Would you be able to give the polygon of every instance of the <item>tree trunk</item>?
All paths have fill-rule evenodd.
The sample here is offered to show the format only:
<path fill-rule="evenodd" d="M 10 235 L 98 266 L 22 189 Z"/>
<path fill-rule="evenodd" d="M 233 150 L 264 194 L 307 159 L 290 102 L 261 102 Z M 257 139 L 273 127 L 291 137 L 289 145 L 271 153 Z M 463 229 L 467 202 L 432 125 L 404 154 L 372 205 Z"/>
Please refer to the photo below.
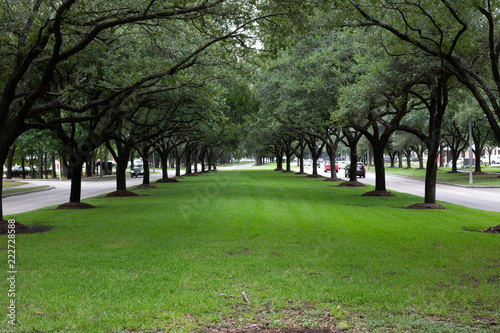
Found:
<path fill-rule="evenodd" d="M 440 145 L 440 152 L 439 154 L 440 158 L 439 167 L 442 168 L 445 166 L 444 163 L 444 146 L 442 142 Z"/>
<path fill-rule="evenodd" d="M 349 181 L 357 181 L 357 163 L 358 159 L 357 152 L 357 145 L 362 136 L 361 132 L 354 131 L 347 128 L 343 128 L 342 131 L 346 140 L 347 140 L 347 145 L 350 149 L 350 158 L 349 177 Z"/>
<path fill-rule="evenodd" d="M 214 172 L 215 171 L 217 171 L 217 157 L 215 156 L 211 157 L 213 158 L 212 163 Z"/>
<path fill-rule="evenodd" d="M 186 169 L 185 174 L 190 175 L 188 174 L 192 174 L 191 163 L 191 146 L 190 148 L 188 144 L 186 146 L 185 153 L 185 157 Z"/>
<path fill-rule="evenodd" d="M 202 173 L 206 172 L 205 169 L 205 152 L 203 151 L 201 155 L 200 164 L 201 162 L 201 171 Z"/>
<path fill-rule="evenodd" d="M 168 179 L 168 154 L 165 156 L 164 157 L 161 153 L 160 156 L 162 163 L 162 179 Z"/>
<path fill-rule="evenodd" d="M 86 165 L 86 176 L 88 177 L 92 177 L 92 153 L 90 153 L 87 158 Z"/>
<path fill-rule="evenodd" d="M 23 157 L 22 156 L 21 161 L 22 175 L 22 179 L 26 179 L 25 161 L 25 158 Z"/>
<path fill-rule="evenodd" d="M 317 162 L 319 158 L 321 155 L 323 148 L 325 144 L 322 140 L 322 143 L 319 147 L 317 144 L 315 135 L 308 138 L 310 139 L 306 139 L 306 142 L 311 152 L 313 164 L 312 165 L 313 169 L 312 171 L 312 175 L 318 175 L 318 167 Z"/>
<path fill-rule="evenodd" d="M 54 150 L 51 154 L 52 171 L 52 173 L 51 177 L 53 178 L 57 178 L 56 167 L 56 153 Z"/>
<path fill-rule="evenodd" d="M 304 170 L 304 155 L 305 145 L 304 140 L 302 137 L 299 139 L 299 143 L 298 150 L 299 154 L 297 156 L 299 160 L 299 172 L 301 173 L 305 173 Z"/>
<path fill-rule="evenodd" d="M 357 151 L 357 144 L 352 147 L 350 147 L 350 159 L 351 161 L 349 169 L 349 181 L 357 181 L 357 162 L 358 158 Z"/>
<path fill-rule="evenodd" d="M 116 149 L 115 151 L 108 141 L 106 144 L 109 150 L 116 162 L 116 191 L 126 190 L 126 171 L 129 159 L 130 159 L 132 148 L 132 146 L 122 142 L 115 140 L 115 145 Z"/>
<path fill-rule="evenodd" d="M 128 162 L 127 158 L 123 161 L 121 158 L 120 160 L 116 160 L 116 190 L 118 191 L 122 190 L 126 190 L 127 186 L 126 185 L 126 170 Z"/>
<path fill-rule="evenodd" d="M 149 161 L 149 148 L 148 148 L 146 143 L 142 143 L 142 150 L 141 155 L 143 162 L 143 185 L 148 185 L 150 184 L 150 180 Z"/>
<path fill-rule="evenodd" d="M 276 171 L 283 171 L 283 150 L 281 146 L 277 144 L 274 144 L 274 152 L 276 159 Z"/>
<path fill-rule="evenodd" d="M 317 154 L 313 153 L 312 156 L 312 175 L 318 175 L 318 158 Z"/>
<path fill-rule="evenodd" d="M 83 162 L 78 162 L 80 163 L 75 163 L 74 165 L 70 166 L 71 178 L 70 199 L 69 203 L 80 203 L 81 197 L 81 188 L 82 174 Z"/>
<path fill-rule="evenodd" d="M 395 168 L 395 162 L 396 152 L 391 150 L 392 149 L 387 149 L 388 155 L 389 153 L 390 161 L 390 168 Z"/>
<path fill-rule="evenodd" d="M 176 149 L 175 156 L 175 162 L 176 172 L 175 176 L 177 177 L 181 177 L 181 156 Z"/>
<path fill-rule="evenodd" d="M 66 177 L 64 178 L 70 179 L 71 178 L 70 171 L 68 167 L 68 161 L 66 155 L 62 155 L 61 157 L 61 161 L 60 166 L 61 177 Z"/>
<path fill-rule="evenodd" d="M 6 179 L 12 179 L 12 171 L 14 154 L 16 149 L 16 146 L 14 145 L 8 150 L 7 163 Z"/>
<path fill-rule="evenodd" d="M 419 162 L 419 169 L 424 169 L 424 162 L 423 157 L 424 149 L 423 147 L 419 148 L 417 146 L 416 153 L 417 151 L 417 155 Z M 439 152 L 438 150 L 438 154 L 439 156 Z"/>
<path fill-rule="evenodd" d="M 289 150 L 287 148 L 286 153 L 286 172 L 291 172 L 291 159 L 293 155 L 293 153 Z"/>
<path fill-rule="evenodd" d="M 46 153 L 44 153 L 44 161 L 45 175 L 45 179 L 48 179 L 48 154 Z"/>
<path fill-rule="evenodd" d="M 44 170 L 43 165 L 43 154 L 39 154 L 38 159 L 38 177 L 39 179 L 43 179 L 43 174 Z"/>
<path fill-rule="evenodd" d="M 437 168 L 438 164 L 437 159 L 439 152 L 439 148 L 438 144 L 430 144 L 426 147 L 428 148 L 428 156 L 426 172 L 425 187 L 425 196 L 424 203 L 435 204 L 436 200 L 436 190 Z"/>
<path fill-rule="evenodd" d="M 385 143 L 379 141 L 379 145 L 372 145 L 373 151 L 373 156 L 375 168 L 375 191 L 386 191 L 385 167 L 384 153 Z M 379 147 L 383 145 L 384 147 Z"/>
<path fill-rule="evenodd" d="M 336 167 L 335 169 L 336 161 L 336 156 L 335 158 L 336 153 L 336 149 L 337 147 L 327 143 L 326 146 L 326 150 L 328 155 L 330 159 L 331 170 L 330 171 L 330 178 L 336 178 L 337 176 Z M 325 164 L 326 166 L 326 161 Z"/>
<path fill-rule="evenodd" d="M 407 167 L 405 168 L 410 169 L 412 168 L 411 163 L 411 154 L 412 150 L 410 149 L 406 149 L 405 151 L 406 161 Z"/>
<path fill-rule="evenodd" d="M 104 176 L 105 175 L 109 175 L 110 173 L 109 174 L 107 159 L 108 161 L 108 150 L 107 145 L 104 150 L 103 163 L 104 164 L 101 164 Z"/>

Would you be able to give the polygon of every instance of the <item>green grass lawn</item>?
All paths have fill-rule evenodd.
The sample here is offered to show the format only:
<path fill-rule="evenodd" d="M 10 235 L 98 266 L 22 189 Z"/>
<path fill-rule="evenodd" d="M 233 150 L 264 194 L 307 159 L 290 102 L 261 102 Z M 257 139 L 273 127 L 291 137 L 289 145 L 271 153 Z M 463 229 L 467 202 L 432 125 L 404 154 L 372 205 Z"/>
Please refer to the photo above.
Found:
<path fill-rule="evenodd" d="M 25 188 L 9 187 L 9 188 L 2 191 L 2 195 L 6 195 L 18 193 L 34 191 L 51 188 L 50 187 L 49 185 L 42 185 L 40 186 L 36 186 Z"/>
<path fill-rule="evenodd" d="M 5 189 L 6 189 L 23 185 L 28 184 L 28 182 L 24 182 L 10 181 L 2 181 L 2 188 Z"/>
<path fill-rule="evenodd" d="M 119 332 L 206 331 L 211 327 L 226 328 L 250 327 L 271 328 L 295 327 L 334 328 L 342 321 L 348 322 L 351 328 L 365 328 L 369 331 L 454 332 L 498 332 L 498 327 L 489 324 L 500 319 L 500 235 L 470 232 L 500 223 L 500 213 L 486 212 L 443 203 L 447 210 L 408 210 L 403 208 L 423 199 L 404 194 L 391 198 L 359 197 L 372 188 L 337 188 L 335 183 L 267 170 L 252 169 L 214 172 L 175 183 L 159 184 L 160 189 L 136 190 L 140 197 L 84 200 L 99 208 L 79 211 L 45 209 L 6 217 L 22 223 L 55 226 L 51 232 L 16 236 L 17 279 L 16 283 L 18 332 Z M 5 316 L 0 322 L 0 332 L 10 329 Z M 0 298 L 4 310 L 8 300 L 5 291 Z M 2 292 L 8 288 L 6 277 L 0 283 Z M 7 245 L 7 236 L 0 236 L 2 247 Z M 7 252 L 4 248 L 0 253 L 7 263 Z"/>
<path fill-rule="evenodd" d="M 462 185 L 471 185 L 469 182 L 469 172 L 448 173 L 451 169 L 442 168 L 438 170 L 437 181 Z M 482 174 L 480 175 L 473 175 L 473 181 L 472 185 L 477 186 L 500 186 L 500 179 L 499 175 L 493 174 Z M 425 179 L 426 170 L 415 168 L 410 169 L 400 168 L 390 168 L 386 167 L 386 173 L 387 173 L 416 178 Z M 500 172 L 498 169 L 483 169 L 483 171 L 494 172 Z M 465 171 L 462 168 L 461 171 Z"/>

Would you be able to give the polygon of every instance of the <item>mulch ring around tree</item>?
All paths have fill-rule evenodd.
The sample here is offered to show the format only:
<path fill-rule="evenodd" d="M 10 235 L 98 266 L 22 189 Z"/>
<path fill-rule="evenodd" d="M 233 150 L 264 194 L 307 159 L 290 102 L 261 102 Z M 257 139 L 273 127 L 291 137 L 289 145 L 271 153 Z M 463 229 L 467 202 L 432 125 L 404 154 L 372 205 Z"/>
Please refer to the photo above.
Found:
<path fill-rule="evenodd" d="M 329 177 L 331 178 L 325 178 L 324 181 L 327 181 L 340 182 L 344 180 L 340 178 L 333 178 Z"/>
<path fill-rule="evenodd" d="M 95 206 L 88 204 L 80 202 L 81 203 L 73 203 L 69 202 L 69 203 L 62 204 L 57 207 L 56 206 L 56 210 L 65 209 L 91 209 L 96 208 Z"/>
<path fill-rule="evenodd" d="M 305 177 L 306 178 L 325 178 L 327 177 L 318 174 L 314 175 L 312 174 Z"/>
<path fill-rule="evenodd" d="M 500 234 L 500 223 L 499 225 L 490 227 L 488 229 L 482 230 L 474 230 L 475 232 L 490 233 L 496 234 Z"/>
<path fill-rule="evenodd" d="M 424 203 L 415 203 L 417 204 L 413 204 L 405 208 L 408 209 L 446 209 L 446 208 L 438 204 Z"/>
<path fill-rule="evenodd" d="M 363 194 L 360 196 L 371 197 L 394 197 L 396 196 L 392 193 L 387 191 L 383 191 L 373 190 L 375 191 L 370 191 Z"/>
<path fill-rule="evenodd" d="M 124 197 L 135 197 L 139 196 L 139 195 L 133 192 L 125 190 L 116 190 L 118 191 L 111 192 L 106 195 L 105 198 L 109 198 Z"/>
<path fill-rule="evenodd" d="M 138 186 L 134 189 L 136 190 L 143 189 L 147 189 L 160 188 L 157 185 L 151 184 L 143 184 Z"/>
<path fill-rule="evenodd" d="M 179 181 L 177 179 L 171 178 L 168 178 L 164 179 L 160 179 L 155 182 L 156 183 L 174 183 L 174 182 L 178 183 Z"/>
<path fill-rule="evenodd" d="M 340 187 L 366 187 L 366 185 L 360 182 L 356 181 L 346 181 L 338 185 Z"/>
<path fill-rule="evenodd" d="M 18 234 L 26 234 L 39 233 L 49 231 L 53 229 L 53 227 L 47 226 L 27 226 L 22 224 L 18 222 L 15 222 L 15 233 Z M 7 235 L 9 230 L 8 225 L 9 225 L 8 221 L 1 220 L 0 223 L 0 235 Z"/>

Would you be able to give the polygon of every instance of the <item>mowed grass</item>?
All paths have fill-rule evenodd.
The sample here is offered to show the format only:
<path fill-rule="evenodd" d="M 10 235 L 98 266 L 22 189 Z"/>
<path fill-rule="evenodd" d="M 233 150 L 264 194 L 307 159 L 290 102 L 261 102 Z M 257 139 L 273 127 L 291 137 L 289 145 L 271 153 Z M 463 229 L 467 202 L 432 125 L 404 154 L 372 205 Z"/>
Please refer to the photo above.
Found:
<path fill-rule="evenodd" d="M 423 199 L 404 194 L 391 198 L 360 197 L 371 188 L 337 188 L 334 183 L 266 170 L 216 171 L 196 177 L 190 177 L 175 184 L 161 184 L 159 189 L 138 190 L 140 197 L 84 200 L 99 208 L 79 211 L 46 209 L 6 217 L 22 223 L 55 226 L 51 232 L 16 236 L 17 275 L 16 288 L 18 332 L 119 332 L 198 331 L 212 327 L 227 328 L 250 327 L 333 327 L 341 321 L 347 321 L 351 328 L 364 328 L 373 331 L 381 330 L 423 332 L 495 332 L 500 314 L 500 235 L 470 232 L 500 223 L 500 214 L 475 210 L 443 203 L 447 210 L 408 210 L 403 208 Z M 0 323 L 0 332 L 11 329 L 5 317 Z M 1 298 L 4 310 L 8 301 L 6 292 L 2 292 Z M 1 291 L 8 288 L 4 277 L 0 283 Z M 6 246 L 7 236 L 1 236 L 1 244 Z M 8 253 L 0 251 L 6 263 Z M 250 303 L 243 298 L 244 291 Z"/>

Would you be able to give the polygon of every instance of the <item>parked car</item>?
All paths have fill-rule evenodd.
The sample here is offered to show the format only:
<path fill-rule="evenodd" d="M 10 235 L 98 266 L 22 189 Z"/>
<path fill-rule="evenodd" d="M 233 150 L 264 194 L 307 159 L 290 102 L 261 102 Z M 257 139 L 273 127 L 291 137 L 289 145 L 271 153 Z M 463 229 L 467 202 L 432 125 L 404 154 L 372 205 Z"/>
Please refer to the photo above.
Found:
<path fill-rule="evenodd" d="M 493 155 L 489 156 L 482 156 L 481 158 L 481 162 L 486 164 L 489 163 L 491 158 L 491 165 L 498 164 L 500 164 L 500 156 L 496 155 Z"/>
<path fill-rule="evenodd" d="M 131 176 L 132 178 L 135 177 L 142 176 L 144 175 L 143 171 L 144 172 L 143 168 L 138 166 L 139 167 L 136 167 L 132 168 L 131 172 Z"/>
<path fill-rule="evenodd" d="M 331 164 L 330 162 L 326 162 L 325 164 L 324 171 L 325 172 L 331 171 Z M 339 167 L 336 163 L 335 168 L 336 172 L 338 172 L 339 168 Z"/>
<path fill-rule="evenodd" d="M 366 172 L 363 163 L 359 163 L 358 161 L 357 166 L 357 177 L 364 178 L 365 178 Z M 346 165 L 345 170 L 345 177 L 349 178 L 350 176 L 350 165 Z"/>

